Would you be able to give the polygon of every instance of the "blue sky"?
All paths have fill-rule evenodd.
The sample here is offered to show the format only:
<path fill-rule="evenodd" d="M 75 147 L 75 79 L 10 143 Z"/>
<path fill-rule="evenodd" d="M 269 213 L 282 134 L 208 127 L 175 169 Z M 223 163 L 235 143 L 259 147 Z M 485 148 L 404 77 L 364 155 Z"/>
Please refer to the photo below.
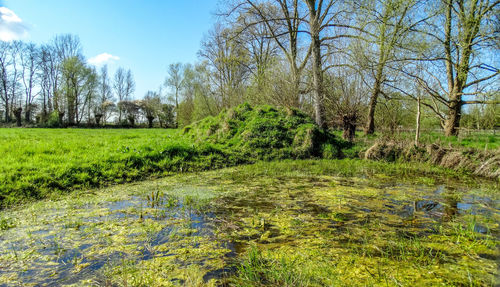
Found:
<path fill-rule="evenodd" d="M 120 66 L 133 71 L 136 82 L 136 98 L 140 98 L 149 90 L 155 90 L 163 83 L 168 65 L 177 62 L 190 63 L 197 61 L 197 52 L 204 34 L 211 28 L 216 19 L 213 14 L 216 10 L 218 0 L 93 0 L 0 0 L 0 6 L 7 7 L 2 12 L 15 13 L 17 26 L 27 28 L 15 32 L 20 39 L 37 43 L 49 42 L 55 35 L 69 33 L 79 36 L 83 46 L 83 52 L 88 60 L 100 55 L 99 59 L 110 59 L 107 63 L 111 74 Z M 0 21 L 0 35 L 6 26 L 5 21 Z"/>

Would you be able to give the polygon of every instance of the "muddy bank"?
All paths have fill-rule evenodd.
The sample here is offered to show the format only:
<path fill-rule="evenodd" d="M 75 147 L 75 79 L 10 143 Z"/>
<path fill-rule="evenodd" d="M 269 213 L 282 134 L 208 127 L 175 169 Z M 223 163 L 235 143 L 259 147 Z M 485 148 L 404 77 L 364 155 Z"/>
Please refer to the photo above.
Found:
<path fill-rule="evenodd" d="M 361 152 L 360 157 L 372 160 L 379 160 L 394 161 L 399 160 L 424 162 L 458 171 L 463 171 L 471 173 L 475 175 L 491 179 L 500 180 L 500 150 L 490 151 L 482 151 L 474 149 L 460 149 L 441 146 L 437 144 L 428 144 L 417 147 L 410 142 L 382 141 L 378 141 L 367 150 Z"/>

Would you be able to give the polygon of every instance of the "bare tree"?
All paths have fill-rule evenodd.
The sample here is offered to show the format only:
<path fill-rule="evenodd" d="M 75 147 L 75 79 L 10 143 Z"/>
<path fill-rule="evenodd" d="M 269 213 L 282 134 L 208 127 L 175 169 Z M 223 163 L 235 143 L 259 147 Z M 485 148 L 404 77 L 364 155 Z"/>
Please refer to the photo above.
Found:
<path fill-rule="evenodd" d="M 75 35 L 67 34 L 61 34 L 63 35 L 58 35 L 54 38 L 53 43 L 54 47 L 57 52 L 57 56 L 61 59 L 61 61 L 72 57 L 76 57 L 82 55 L 82 46 L 79 37 Z"/>
<path fill-rule="evenodd" d="M 43 97 L 42 108 L 42 112 L 43 120 L 47 119 L 47 115 L 54 110 L 58 110 L 57 102 L 53 95 L 57 94 L 59 78 L 59 63 L 54 46 L 50 45 L 43 45 L 41 48 L 40 57 L 40 61 L 39 66 L 41 67 L 40 70 L 41 92 Z"/>
<path fill-rule="evenodd" d="M 22 80 L 25 92 L 25 104 L 24 108 L 25 114 L 25 121 L 29 123 L 31 121 L 31 117 L 34 99 L 37 97 L 40 91 L 35 89 L 35 82 L 37 79 L 37 74 L 39 67 L 40 63 L 39 59 L 40 55 L 38 48 L 33 43 L 27 43 L 23 48 L 20 54 L 21 63 L 22 67 Z"/>
<path fill-rule="evenodd" d="M 247 51 L 240 42 L 236 41 L 233 37 L 232 31 L 228 28 L 224 28 L 220 24 L 216 24 L 202 44 L 202 48 L 199 53 L 201 57 L 207 61 L 207 71 L 210 79 L 212 90 L 211 92 L 216 102 L 218 111 L 242 103 L 244 100 L 243 94 L 249 75 Z"/>
<path fill-rule="evenodd" d="M 10 44 L 7 42 L 0 42 L 0 76 L 1 92 L 0 94 L 2 102 L 4 106 L 5 112 L 5 121 L 8 122 L 10 121 L 10 104 L 11 96 L 9 92 L 9 84 L 10 86 L 9 77 L 9 68 L 12 63 L 10 52 Z"/>
<path fill-rule="evenodd" d="M 58 111 L 60 124 L 61 124 L 65 113 L 65 101 L 64 97 L 60 93 L 60 84 L 62 73 L 62 63 L 67 59 L 74 57 L 81 57 L 82 51 L 81 43 L 77 35 L 66 34 L 62 35 L 58 35 L 54 38 L 52 42 L 53 48 L 52 62 L 53 68 L 52 74 L 53 102 L 53 106 L 56 111 Z"/>
<path fill-rule="evenodd" d="M 99 90 L 99 103 L 96 108 L 95 117 L 99 117 L 100 120 L 105 124 L 110 116 L 110 112 L 113 105 L 109 104 L 113 102 L 113 97 L 108 74 L 108 69 L 106 64 L 101 69 L 100 77 Z"/>
<path fill-rule="evenodd" d="M 94 110 L 97 104 L 99 83 L 99 76 L 95 68 L 89 68 L 88 72 L 89 72 L 87 80 L 85 84 L 85 102 L 84 106 L 86 109 L 87 124 L 90 125 L 92 124 L 92 110 Z M 82 114 L 83 116 L 83 111 Z"/>
<path fill-rule="evenodd" d="M 302 74 L 307 64 L 310 55 L 311 49 L 301 54 L 300 49 L 301 40 L 300 33 L 304 32 L 301 28 L 304 22 L 304 9 L 300 5 L 299 0 L 278 0 L 270 1 L 244 0 L 237 5 L 237 9 L 232 9 L 232 12 L 241 10 L 241 14 L 251 15 L 252 17 L 245 17 L 244 22 L 245 26 L 242 31 L 248 30 L 261 31 L 260 29 L 257 30 L 253 27 L 259 27 L 263 24 L 265 24 L 267 37 L 274 40 L 278 48 L 281 50 L 289 64 L 292 80 L 292 93 L 290 106 L 299 108 L 301 102 L 300 98 L 301 90 L 300 84 Z"/>
<path fill-rule="evenodd" d="M 425 18 L 420 11 L 424 8 L 426 3 L 419 0 L 368 0 L 364 1 L 354 1 L 353 9 L 356 20 L 359 43 L 351 51 L 351 63 L 357 65 L 357 69 L 363 69 L 367 71 L 366 76 L 371 80 L 367 84 L 371 85 L 370 97 L 365 126 L 365 134 L 373 134 L 375 130 L 375 113 L 378 99 L 383 92 L 383 88 L 394 83 L 390 72 L 394 73 L 395 68 L 403 62 L 410 59 L 416 45 L 414 42 L 415 30 L 423 24 Z"/>
<path fill-rule="evenodd" d="M 179 101 L 180 93 L 184 83 L 183 78 L 183 67 L 181 63 L 176 63 L 174 64 L 170 64 L 168 68 L 168 75 L 165 81 L 165 86 L 169 88 L 173 89 L 173 93 L 176 110 L 176 114 L 178 114 L 179 110 Z M 176 118 L 176 126 L 178 126 L 178 121 Z"/>
<path fill-rule="evenodd" d="M 326 99 L 325 104 L 327 108 L 326 114 L 329 119 L 333 120 L 332 124 L 341 126 L 343 133 L 342 137 L 350 142 L 354 141 L 356 129 L 359 122 L 359 118 L 363 110 L 362 108 L 366 95 L 366 87 L 362 78 L 362 76 L 358 71 L 346 68 L 336 71 L 336 76 L 331 72 L 325 74 L 325 81 L 327 84 L 325 89 Z"/>
<path fill-rule="evenodd" d="M 433 110 L 440 119 L 447 136 L 457 135 L 459 131 L 463 105 L 471 104 L 488 103 L 482 96 L 493 95 L 489 91 L 498 90 L 498 82 L 495 82 L 500 74 L 499 67 L 494 67 L 494 63 L 498 63 L 498 31 L 494 23 L 495 18 L 500 12 L 500 1 L 486 0 L 467 1 L 461 0 L 442 0 L 438 8 L 439 15 L 432 19 L 424 32 L 433 45 L 430 53 L 437 54 L 439 58 L 435 61 L 430 61 L 425 63 L 424 75 L 409 73 L 411 77 L 417 81 L 430 97 L 430 101 L 422 101 L 422 104 Z"/>
<path fill-rule="evenodd" d="M 325 127 L 324 110 L 324 91 L 323 74 L 329 68 L 324 65 L 325 55 L 325 46 L 332 45 L 333 41 L 346 37 L 352 37 L 344 31 L 353 27 L 342 22 L 345 12 L 342 1 L 330 0 L 325 1 L 321 0 L 272 0 L 267 1 L 245 0 L 244 3 L 249 6 L 248 11 L 252 11 L 260 17 L 260 21 L 266 24 L 270 34 L 285 55 L 289 62 L 296 87 L 297 99 L 300 93 L 300 75 L 308 62 L 308 58 L 311 57 L 312 79 L 312 89 L 314 104 L 314 111 L 316 123 L 321 126 Z M 302 33 L 309 35 L 309 43 L 307 52 L 303 54 L 302 61 L 298 61 Z M 241 4 L 237 7 L 246 7 Z"/>
<path fill-rule="evenodd" d="M 116 72 L 114 78 L 113 87 L 116 95 L 119 102 L 126 100 L 126 86 L 127 88 L 126 82 L 127 78 L 126 71 L 122 68 L 120 66 Z M 118 120 L 119 124 L 122 120 L 122 110 L 119 106 L 118 109 L 119 115 Z"/>
<path fill-rule="evenodd" d="M 132 98 L 133 94 L 135 91 L 135 81 L 132 73 L 130 69 L 127 72 L 125 82 L 125 100 L 129 100 Z"/>
<path fill-rule="evenodd" d="M 0 95 L 5 109 L 5 121 L 10 121 L 12 112 L 16 117 L 18 124 L 19 122 L 17 116 L 22 114 L 19 110 L 22 104 L 20 94 L 18 89 L 20 85 L 19 81 L 21 76 L 19 62 L 20 53 L 22 46 L 22 42 L 18 41 L 11 42 L 0 42 L 0 82 L 2 91 Z"/>
<path fill-rule="evenodd" d="M 87 101 L 85 100 L 86 90 L 89 86 L 89 81 L 92 80 L 92 74 L 93 70 L 89 68 L 85 65 L 84 60 L 79 57 L 70 57 L 63 62 L 62 70 L 63 74 L 64 89 L 66 98 L 67 108 L 67 116 L 69 125 L 79 124 L 83 116 L 84 105 Z"/>

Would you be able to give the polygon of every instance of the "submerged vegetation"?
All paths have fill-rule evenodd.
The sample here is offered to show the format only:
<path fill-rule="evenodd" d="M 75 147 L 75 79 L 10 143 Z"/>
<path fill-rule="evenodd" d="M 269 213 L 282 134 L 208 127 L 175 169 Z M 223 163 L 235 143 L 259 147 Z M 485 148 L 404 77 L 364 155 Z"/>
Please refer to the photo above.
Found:
<path fill-rule="evenodd" d="M 11 223 L 0 231 L 0 281 L 9 286 L 35 286 L 47 283 L 69 286 L 213 286 L 226 285 L 249 286 L 384 286 L 447 285 L 496 286 L 498 274 L 500 205 L 495 183 L 447 181 L 447 177 L 422 176 L 425 169 L 401 166 L 397 169 L 390 163 L 355 160 L 296 160 L 256 164 L 215 171 L 178 175 L 156 180 L 76 193 L 72 196 L 62 195 L 57 201 L 43 200 L 18 208 L 3 210 L 1 216 Z"/>

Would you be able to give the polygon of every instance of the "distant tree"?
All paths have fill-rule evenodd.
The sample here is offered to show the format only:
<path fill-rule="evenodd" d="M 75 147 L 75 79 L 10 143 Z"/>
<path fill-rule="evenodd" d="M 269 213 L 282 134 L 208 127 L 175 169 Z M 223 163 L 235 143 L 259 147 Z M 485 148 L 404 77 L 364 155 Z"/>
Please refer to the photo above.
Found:
<path fill-rule="evenodd" d="M 141 110 L 141 105 L 140 101 L 122 101 L 118 103 L 119 108 L 123 111 L 124 111 L 126 117 L 129 122 L 130 126 L 135 126 L 135 124 L 140 114 Z"/>
<path fill-rule="evenodd" d="M 64 61 L 72 57 L 78 57 L 83 58 L 82 53 L 82 46 L 78 36 L 69 34 L 65 34 L 61 35 L 57 35 L 53 40 L 51 46 L 52 46 L 51 53 L 51 77 L 53 93 L 52 97 L 53 107 L 58 113 L 60 122 L 59 125 L 62 125 L 63 118 L 65 114 L 65 97 L 60 93 L 64 90 L 61 89 L 62 73 L 63 65 Z"/>
<path fill-rule="evenodd" d="M 88 82 L 92 80 L 92 69 L 88 68 L 82 59 L 77 56 L 66 59 L 63 63 L 62 67 L 64 88 L 64 93 L 66 97 L 67 115 L 69 125 L 79 124 L 84 113 L 80 110 L 86 102 L 84 97 L 85 95 L 85 89 L 88 88 Z"/>
<path fill-rule="evenodd" d="M 57 35 L 53 40 L 53 44 L 59 58 L 61 62 L 69 58 L 82 56 L 82 46 L 79 37 L 75 35 L 69 34 L 63 34 L 61 35 Z"/>
<path fill-rule="evenodd" d="M 23 126 L 22 125 L 22 107 L 18 107 L 14 109 L 14 115 L 16 119 L 16 125 L 19 127 Z"/>
<path fill-rule="evenodd" d="M 10 65 L 12 64 L 12 57 L 10 53 L 10 45 L 8 42 L 4 42 L 0 41 L 0 77 L 1 91 L 0 95 L 4 108 L 4 112 L 5 122 L 10 122 L 10 102 L 12 99 L 9 88 L 11 83 L 9 77 L 10 77 L 9 72 Z"/>
<path fill-rule="evenodd" d="M 160 124 L 161 127 L 168 128 L 174 128 L 176 127 L 175 106 L 170 104 L 161 104 L 161 106 L 158 112 L 158 117 Z"/>
<path fill-rule="evenodd" d="M 117 70 L 114 77 L 113 87 L 116 95 L 119 102 L 126 100 L 127 100 L 127 93 L 126 89 L 127 87 L 126 80 L 127 74 L 126 76 L 126 71 L 122 68 L 121 67 L 117 69 Z M 119 115 L 118 120 L 119 124 L 122 120 L 122 111 L 119 106 L 118 109 Z"/>
<path fill-rule="evenodd" d="M 22 82 L 24 87 L 25 95 L 25 103 L 24 107 L 25 115 L 25 121 L 29 123 L 31 121 L 32 109 L 34 106 L 34 99 L 38 96 L 40 91 L 36 89 L 35 85 L 37 80 L 37 73 L 39 68 L 40 62 L 40 52 L 35 44 L 30 43 L 23 46 L 20 55 L 21 62 L 22 68 Z"/>
<path fill-rule="evenodd" d="M 18 112 L 15 109 L 19 103 L 18 99 L 19 95 L 19 81 L 21 74 L 19 64 L 19 53 L 21 52 L 22 42 L 18 41 L 8 42 L 0 42 L 0 82 L 2 91 L 1 95 L 1 99 L 5 109 L 5 121 L 9 122 L 11 118 L 11 114 L 15 111 Z"/>
<path fill-rule="evenodd" d="M 135 91 L 135 81 L 132 73 L 130 69 L 129 69 L 126 74 L 125 81 L 125 100 L 129 100 L 133 98 L 133 94 Z"/>
<path fill-rule="evenodd" d="M 263 35 L 267 38 L 273 40 L 288 62 L 292 87 L 288 89 L 290 93 L 287 106 L 299 108 L 301 104 L 301 78 L 311 55 L 311 48 L 301 54 L 301 39 L 300 34 L 305 31 L 302 28 L 305 23 L 304 12 L 304 8 L 298 0 L 277 0 L 269 1 L 247 0 L 242 0 L 236 3 L 235 7 L 231 7 L 230 11 L 236 11 L 240 13 L 242 20 L 240 20 L 244 25 L 241 29 L 250 33 L 255 36 Z M 265 39 L 261 39 L 259 43 L 266 44 Z M 261 27 L 263 24 L 265 27 L 265 35 Z"/>
<path fill-rule="evenodd" d="M 84 105 L 87 111 L 86 114 L 87 120 L 87 124 L 90 125 L 92 124 L 92 111 L 95 111 L 96 105 L 101 104 L 97 102 L 98 98 L 99 76 L 95 68 L 89 68 L 89 72 L 85 88 L 85 101 Z"/>
<path fill-rule="evenodd" d="M 232 31 L 219 25 L 215 25 L 203 42 L 199 54 L 206 61 L 206 71 L 209 78 L 212 100 L 213 98 L 218 113 L 225 108 L 229 108 L 244 102 L 244 93 L 249 75 L 248 64 L 248 51 L 244 48 L 242 44 L 235 40 L 233 37 Z"/>
<path fill-rule="evenodd" d="M 148 127 L 151 128 L 153 127 L 153 122 L 155 118 L 157 118 L 161 108 L 161 100 L 158 93 L 152 91 L 148 91 L 145 96 L 143 100 L 140 101 L 140 107 L 144 115 L 148 122 Z"/>
<path fill-rule="evenodd" d="M 181 91 L 184 85 L 183 72 L 183 65 L 180 63 L 176 63 L 174 64 L 170 64 L 168 68 L 168 75 L 165 81 L 165 86 L 173 90 L 174 101 L 176 110 L 177 115 L 179 111 L 179 107 L 180 97 Z M 178 126 L 178 121 L 176 118 L 176 126 Z"/>
<path fill-rule="evenodd" d="M 58 72 L 59 74 L 58 65 L 59 67 L 58 58 L 55 52 L 55 48 L 51 45 L 42 45 L 40 53 L 39 64 L 40 68 L 39 72 L 41 95 L 42 93 L 42 113 L 41 118 L 43 122 L 47 121 L 49 116 L 55 108 L 54 104 L 58 102 L 53 98 L 57 93 L 59 77 Z"/>
<path fill-rule="evenodd" d="M 114 106 L 108 103 L 113 103 L 113 97 L 108 74 L 108 69 L 106 64 L 101 69 L 100 77 L 99 90 L 99 103 L 96 108 L 96 113 L 102 121 L 105 124 L 110 116 L 112 110 Z"/>

